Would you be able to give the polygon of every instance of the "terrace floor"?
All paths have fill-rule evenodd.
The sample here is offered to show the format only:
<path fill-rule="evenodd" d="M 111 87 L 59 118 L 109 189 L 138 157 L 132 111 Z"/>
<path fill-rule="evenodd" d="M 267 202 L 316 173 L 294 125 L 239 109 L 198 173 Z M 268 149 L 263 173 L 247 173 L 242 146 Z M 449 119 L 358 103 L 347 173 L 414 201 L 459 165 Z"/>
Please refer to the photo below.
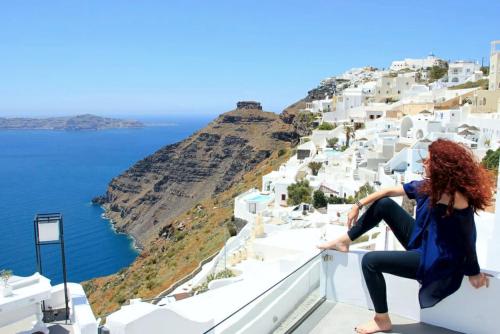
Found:
<path fill-rule="evenodd" d="M 5 327 L 0 328 L 0 334 L 21 334 L 34 333 L 28 329 L 32 328 L 32 324 L 36 319 L 35 315 L 22 320 Z M 73 329 L 73 326 L 69 324 L 65 324 L 64 320 L 59 320 L 54 322 L 46 325 L 49 330 L 49 334 L 71 334 L 75 333 Z"/>
<path fill-rule="evenodd" d="M 373 317 L 373 311 L 342 303 L 337 303 L 329 301 L 325 301 L 292 333 L 297 334 L 355 333 L 354 328 L 355 326 L 368 321 Z M 443 328 L 417 322 L 413 320 L 395 315 L 391 315 L 391 319 L 393 323 L 393 330 L 388 333 L 411 334 L 457 334 L 458 332 Z"/>

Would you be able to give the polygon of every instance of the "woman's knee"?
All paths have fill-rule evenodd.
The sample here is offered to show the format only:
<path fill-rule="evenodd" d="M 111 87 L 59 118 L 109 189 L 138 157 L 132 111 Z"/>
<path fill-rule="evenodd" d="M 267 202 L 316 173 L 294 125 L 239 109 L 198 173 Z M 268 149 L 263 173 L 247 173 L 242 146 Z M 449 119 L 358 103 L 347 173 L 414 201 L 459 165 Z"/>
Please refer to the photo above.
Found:
<path fill-rule="evenodd" d="M 361 264 L 363 270 L 368 270 L 372 271 L 375 269 L 378 258 L 379 255 L 375 252 L 372 251 L 367 253 L 363 256 Z"/>
<path fill-rule="evenodd" d="M 375 201 L 372 205 L 382 209 L 387 209 L 397 204 L 394 200 L 389 197 L 384 197 Z"/>

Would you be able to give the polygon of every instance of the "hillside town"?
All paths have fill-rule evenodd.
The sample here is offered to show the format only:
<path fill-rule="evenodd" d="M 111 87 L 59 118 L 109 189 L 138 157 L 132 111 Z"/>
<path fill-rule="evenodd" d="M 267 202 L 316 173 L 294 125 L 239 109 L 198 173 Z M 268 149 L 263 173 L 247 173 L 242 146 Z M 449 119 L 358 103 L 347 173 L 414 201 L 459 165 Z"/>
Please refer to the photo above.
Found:
<path fill-rule="evenodd" d="M 161 333 L 162 324 L 168 323 L 172 333 L 320 333 L 328 326 L 327 315 L 314 318 L 315 312 L 330 304 L 332 314 L 352 313 L 355 307 L 371 308 L 366 288 L 351 277 L 362 277 L 359 266 L 361 255 L 368 250 L 399 250 L 404 249 L 385 224 L 381 224 L 353 246 L 350 253 L 318 250 L 317 244 L 346 232 L 347 212 L 355 201 L 376 190 L 423 178 L 423 159 L 427 157 L 429 145 L 438 138 L 450 139 L 468 146 L 480 160 L 487 158 L 500 148 L 500 40 L 491 42 L 489 66 L 482 66 L 477 60 L 459 60 L 447 61 L 432 54 L 424 58 L 396 60 L 382 70 L 371 66 L 350 69 L 341 74 L 326 78 L 307 94 L 298 112 L 311 129 L 309 134 L 300 138 L 289 159 L 275 170 L 262 176 L 261 189 L 248 189 L 234 199 L 234 220 L 247 222 L 242 229 L 231 234 L 220 253 L 166 294 L 161 294 L 152 302 L 134 298 L 119 310 L 107 316 L 101 334 Z M 458 294 L 429 310 L 421 311 L 416 301 L 401 303 L 417 294 L 418 286 L 416 282 L 396 277 L 387 278 L 391 310 L 401 323 L 412 324 L 429 333 L 491 333 L 496 331 L 498 323 L 494 321 L 500 295 L 500 244 L 492 241 L 500 237 L 500 214 L 493 206 L 475 216 L 477 228 L 477 252 L 480 266 L 493 275 L 490 291 L 475 291 L 464 284 Z M 81 333 L 95 334 L 99 325 L 85 299 L 81 289 L 77 289 L 81 303 L 75 307 L 75 321 Z M 238 102 L 240 109 L 263 109 L 257 101 Z M 412 215 L 416 205 L 407 198 L 396 198 Z M 341 334 L 345 324 L 338 322 L 336 332 Z M 470 306 L 463 308 L 459 306 L 466 299 Z"/>
<path fill-rule="evenodd" d="M 262 176 L 262 189 L 250 189 L 235 198 L 234 217 L 248 222 L 242 231 L 228 240 L 223 250 L 196 275 L 154 306 L 137 300 L 108 317 L 106 327 L 114 333 L 135 323 L 154 323 L 152 313 L 163 307 L 165 314 L 181 328 L 193 328 L 192 333 L 205 332 L 285 333 L 291 323 L 300 318 L 299 312 L 322 294 L 317 290 L 325 284 L 320 276 L 319 262 L 307 262 L 318 256 L 316 246 L 321 240 L 330 239 L 345 230 L 346 215 L 354 201 L 378 189 L 423 178 L 423 159 L 427 156 L 428 144 L 441 137 L 465 144 L 481 159 L 500 147 L 500 41 L 492 41 L 489 68 L 471 60 L 457 60 L 448 62 L 433 55 L 420 59 L 394 60 L 386 70 L 367 67 L 350 69 L 342 74 L 322 80 L 317 88 L 310 90 L 300 113 L 314 128 L 308 136 L 302 137 L 291 158 L 276 170 Z M 478 228 L 478 256 L 481 267 L 493 271 L 500 271 L 499 246 L 491 241 L 500 236 L 500 215 L 492 208 L 475 217 Z M 352 248 L 359 249 L 404 249 L 386 226 L 379 226 Z M 400 310 L 404 316 L 441 327 L 466 332 L 475 325 L 468 315 L 469 323 L 443 317 L 416 315 L 416 311 Z M 281 282 L 283 293 L 269 292 L 273 297 L 259 295 L 294 269 L 300 268 L 299 272 Z M 413 214 L 414 204 L 400 198 L 399 202 Z M 489 333 L 489 326 L 484 326 L 473 333 Z M 270 308 L 274 311 L 276 319 L 268 319 Z M 259 297 L 243 309 L 238 308 L 254 298 Z M 310 331 L 321 332 L 321 323 Z M 253 105 L 257 102 L 249 101 L 241 106 Z M 349 285 L 341 280 L 336 285 Z M 351 302 L 354 297 L 342 296 Z M 297 281 L 308 286 L 301 288 Z M 139 309 L 145 313 L 137 317 Z"/>

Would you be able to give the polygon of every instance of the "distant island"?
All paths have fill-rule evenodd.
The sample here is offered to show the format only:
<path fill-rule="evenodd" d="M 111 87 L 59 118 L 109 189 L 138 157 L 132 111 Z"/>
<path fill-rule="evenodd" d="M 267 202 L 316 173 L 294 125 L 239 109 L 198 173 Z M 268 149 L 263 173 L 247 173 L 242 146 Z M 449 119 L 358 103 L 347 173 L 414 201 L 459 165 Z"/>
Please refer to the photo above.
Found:
<path fill-rule="evenodd" d="M 62 117 L 38 118 L 0 118 L 0 130 L 13 129 L 25 129 L 60 130 L 67 130 L 71 131 L 88 130 L 100 130 L 116 128 L 137 128 L 144 127 L 144 124 L 138 121 L 132 120 L 125 120 L 113 118 L 100 117 L 92 114 L 85 114 L 81 115 Z"/>

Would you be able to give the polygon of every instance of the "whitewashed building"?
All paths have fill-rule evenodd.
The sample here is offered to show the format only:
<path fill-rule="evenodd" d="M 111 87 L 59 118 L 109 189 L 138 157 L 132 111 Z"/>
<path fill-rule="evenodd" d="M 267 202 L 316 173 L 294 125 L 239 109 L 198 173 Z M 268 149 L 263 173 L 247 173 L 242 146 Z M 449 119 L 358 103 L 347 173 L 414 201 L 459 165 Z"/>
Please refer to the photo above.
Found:
<path fill-rule="evenodd" d="M 480 70 L 480 66 L 477 62 L 460 60 L 461 61 L 456 61 L 449 64 L 448 73 L 448 80 L 450 84 L 456 84 L 456 85 L 464 83 L 468 81 L 477 81 L 478 79 L 477 75 L 480 75 L 482 78 L 482 72 Z M 481 74 L 477 73 L 481 72 Z"/>
<path fill-rule="evenodd" d="M 435 66 L 437 66 L 443 61 L 432 54 L 431 54 L 425 58 L 418 59 L 406 58 L 402 60 L 393 61 L 390 66 L 391 71 L 397 71 L 405 69 L 409 69 L 413 70 L 424 69 Z"/>
<path fill-rule="evenodd" d="M 500 90 L 500 40 L 496 40 L 491 42 L 490 64 L 489 81 L 489 90 L 492 91 Z"/>

